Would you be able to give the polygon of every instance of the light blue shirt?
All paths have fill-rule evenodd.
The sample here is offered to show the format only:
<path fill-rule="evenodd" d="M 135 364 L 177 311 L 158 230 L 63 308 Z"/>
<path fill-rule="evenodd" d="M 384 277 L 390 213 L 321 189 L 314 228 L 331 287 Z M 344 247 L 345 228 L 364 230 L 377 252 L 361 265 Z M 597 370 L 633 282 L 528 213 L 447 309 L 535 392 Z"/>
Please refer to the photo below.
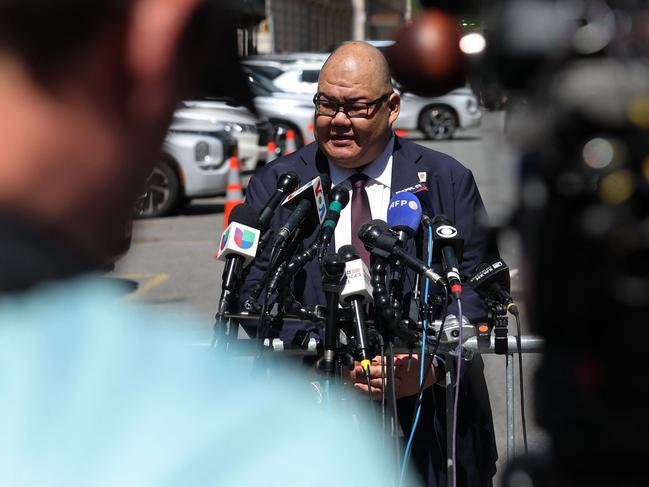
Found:
<path fill-rule="evenodd" d="M 192 327 L 187 323 L 173 323 L 121 298 L 114 288 L 96 280 L 84 280 L 46 286 L 28 293 L 0 298 L 0 485 L 13 487 L 32 486 L 134 487 L 163 486 L 296 486 L 393 485 L 395 461 L 381 449 L 382 440 L 375 429 L 358 427 L 353 414 L 317 404 L 313 388 L 306 379 L 281 370 L 272 373 L 272 381 L 252 376 L 248 370 L 216 356 L 214 350 L 193 346 L 193 337 L 182 331 Z M 370 414 L 367 402 L 359 409 Z"/>

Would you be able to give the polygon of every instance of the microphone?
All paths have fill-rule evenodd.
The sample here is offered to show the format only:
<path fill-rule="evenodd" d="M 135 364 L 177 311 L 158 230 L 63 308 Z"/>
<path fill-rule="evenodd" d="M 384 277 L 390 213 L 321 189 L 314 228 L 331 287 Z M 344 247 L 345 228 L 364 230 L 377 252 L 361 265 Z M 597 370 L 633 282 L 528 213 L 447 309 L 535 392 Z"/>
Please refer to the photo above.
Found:
<path fill-rule="evenodd" d="M 289 237 L 306 218 L 318 224 L 322 223 L 324 219 L 326 211 L 326 204 L 325 197 L 329 192 L 331 188 L 331 180 L 328 175 L 324 174 L 316 177 L 300 188 L 286 197 L 282 206 L 293 210 L 286 222 L 279 230 L 275 242 L 275 248 L 281 248 Z"/>
<path fill-rule="evenodd" d="M 322 266 L 322 288 L 325 295 L 326 303 L 326 311 L 324 341 L 323 368 L 328 379 L 334 375 L 335 367 L 336 351 L 338 347 L 339 323 L 338 324 L 339 310 L 338 302 L 339 304 L 340 283 L 345 271 L 345 264 L 338 253 L 327 255 Z"/>
<path fill-rule="evenodd" d="M 263 251 L 270 240 L 273 234 L 270 228 L 270 223 L 275 212 L 280 203 L 285 199 L 287 195 L 293 192 L 299 184 L 299 177 L 294 171 L 290 171 L 280 176 L 277 183 L 277 187 L 275 192 L 262 209 L 259 217 L 261 224 L 261 228 L 262 234 L 258 248 L 259 254 Z"/>
<path fill-rule="evenodd" d="M 318 238 L 318 244 L 319 248 L 318 253 L 319 260 L 321 261 L 334 234 L 335 229 L 339 220 L 341 211 L 346 207 L 349 202 L 349 191 L 346 187 L 338 185 L 333 188 L 329 194 L 330 205 L 324 221 L 322 224 L 321 232 Z"/>
<path fill-rule="evenodd" d="M 218 328 L 222 326 L 223 317 L 228 311 L 231 297 L 238 292 L 243 267 L 253 261 L 256 255 L 260 238 L 260 223 L 256 210 L 250 205 L 243 203 L 233 208 L 230 217 L 230 223 L 223 233 L 220 242 L 217 259 L 225 262 L 222 280 L 221 296 L 216 316 L 214 343 L 216 342 Z"/>
<path fill-rule="evenodd" d="M 422 218 L 422 206 L 416 196 L 409 192 L 405 192 L 396 194 L 391 198 L 387 212 L 387 222 L 389 227 L 397 233 L 402 246 L 404 246 L 408 240 L 416 235 Z M 402 308 L 403 292 L 404 268 L 402 262 L 397 262 L 391 267 L 390 286 L 389 297 L 394 307 Z"/>
<path fill-rule="evenodd" d="M 419 183 L 414 186 L 398 191 L 395 194 L 401 195 L 407 193 L 416 196 L 420 205 L 422 210 L 421 223 L 425 226 L 431 226 L 431 219 L 430 215 L 433 213 L 430 209 L 429 204 L 424 195 L 428 193 L 428 188 L 426 184 Z"/>
<path fill-rule="evenodd" d="M 268 228 L 275 211 L 281 202 L 298 187 L 299 183 L 300 183 L 298 175 L 293 171 L 288 171 L 288 172 L 280 176 L 277 182 L 276 190 L 260 212 L 259 216 L 259 220 L 261 224 L 260 229 L 264 233 Z"/>
<path fill-rule="evenodd" d="M 394 231 L 396 231 L 402 243 L 406 242 L 408 238 L 414 237 L 419 227 L 422 217 L 422 206 L 417 197 L 410 192 L 405 192 L 396 194 L 391 198 L 387 213 L 387 225 Z"/>
<path fill-rule="evenodd" d="M 230 217 L 230 223 L 223 233 L 221 239 L 217 256 L 217 260 L 226 262 L 225 270 L 229 273 L 237 261 L 243 268 L 247 265 L 255 258 L 259 241 L 261 223 L 256 211 L 253 207 L 245 203 L 243 203 L 233 208 Z M 230 283 L 231 279 L 224 281 L 224 286 Z"/>
<path fill-rule="evenodd" d="M 386 258 L 395 257 L 417 273 L 421 274 L 430 279 L 437 284 L 444 284 L 443 279 L 422 261 L 410 255 L 401 248 L 399 238 L 392 233 L 385 222 L 381 220 L 373 220 L 363 225 L 359 230 L 358 236 L 368 250 L 377 255 Z"/>
<path fill-rule="evenodd" d="M 360 257 L 356 249 L 353 245 L 345 245 L 339 249 L 338 254 L 345 263 L 345 281 L 340 296 L 340 301 L 349 304 L 352 308 L 358 343 L 361 359 L 360 363 L 365 373 L 367 381 L 369 379 L 369 368 L 371 364 L 371 360 L 368 356 L 367 337 L 363 304 L 372 301 L 372 293 L 373 291 L 370 274 L 365 264 Z"/>
<path fill-rule="evenodd" d="M 483 263 L 477 265 L 475 274 L 468 280 L 471 286 L 483 299 L 488 298 L 492 298 L 505 305 L 508 311 L 515 316 L 518 316 L 518 309 L 510 294 L 510 277 L 508 267 L 501 258 L 489 264 Z"/>
<path fill-rule="evenodd" d="M 283 277 L 285 279 L 294 276 L 297 272 L 318 255 L 321 262 L 325 253 L 339 219 L 341 210 L 349 201 L 349 197 L 348 190 L 340 187 L 334 187 L 331 191 L 330 196 L 331 202 L 320 232 L 315 240 L 305 251 L 298 255 L 293 257 L 285 266 L 279 266 L 278 271 L 270 282 L 268 288 L 268 292 L 274 292 Z"/>
<path fill-rule="evenodd" d="M 450 220 L 444 215 L 438 215 L 432 220 L 433 230 L 433 262 L 441 262 L 452 294 L 454 295 L 456 299 L 460 297 L 462 289 L 459 271 L 459 265 L 458 261 L 462 261 L 464 242 L 457 229 Z"/>

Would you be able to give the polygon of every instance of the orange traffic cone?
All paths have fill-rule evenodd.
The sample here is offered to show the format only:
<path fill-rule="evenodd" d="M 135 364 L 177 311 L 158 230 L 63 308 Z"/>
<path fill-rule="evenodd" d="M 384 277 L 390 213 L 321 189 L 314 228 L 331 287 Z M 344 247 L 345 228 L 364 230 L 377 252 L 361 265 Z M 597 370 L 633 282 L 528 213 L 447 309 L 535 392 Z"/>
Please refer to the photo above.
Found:
<path fill-rule="evenodd" d="M 224 229 L 228 226 L 230 214 L 233 208 L 244 202 L 243 201 L 243 194 L 241 182 L 240 167 L 239 160 L 235 157 L 230 157 L 229 162 L 230 169 L 228 175 L 228 180 L 226 196 L 226 201 L 224 207 Z"/>
<path fill-rule="evenodd" d="M 285 151 L 284 150 L 285 155 L 291 154 L 297 150 L 295 139 L 295 134 L 293 130 L 289 130 L 286 132 L 286 136 Z"/>
<path fill-rule="evenodd" d="M 268 163 L 277 158 L 278 154 L 276 142 L 272 140 L 267 143 L 267 152 L 266 163 Z"/>

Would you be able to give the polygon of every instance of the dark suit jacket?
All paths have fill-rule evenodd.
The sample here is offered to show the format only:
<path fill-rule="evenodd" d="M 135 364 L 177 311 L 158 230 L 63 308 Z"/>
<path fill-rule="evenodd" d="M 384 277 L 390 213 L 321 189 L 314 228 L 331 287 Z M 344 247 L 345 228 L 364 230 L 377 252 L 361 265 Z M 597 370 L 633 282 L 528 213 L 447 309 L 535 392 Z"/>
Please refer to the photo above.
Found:
<path fill-rule="evenodd" d="M 477 265 L 487 258 L 487 233 L 480 223 L 484 215 L 484 206 L 471 172 L 450 156 L 437 152 L 395 136 L 391 191 L 395 192 L 412 187 L 420 182 L 419 173 L 425 172 L 427 190 L 423 196 L 431 215 L 444 214 L 454 222 L 464 238 L 464 255 L 460 270 L 463 277 L 472 275 Z M 470 487 L 488 485 L 495 471 L 496 451 L 491 413 L 481 357 L 477 356 L 465 366 L 462 376 L 457 446 L 458 485 Z M 445 462 L 445 434 L 444 387 L 435 386 L 426 391 L 419 425 L 415 436 L 412 456 L 427 486 L 441 486 L 447 484 L 443 472 Z M 246 202 L 258 209 L 262 208 L 275 190 L 279 176 L 290 170 L 295 171 L 303 184 L 322 173 L 328 173 L 328 161 L 315 142 L 290 155 L 279 158 L 257 171 L 250 181 L 246 193 Z M 306 265 L 296 276 L 294 283 L 294 294 L 298 301 L 308 306 L 325 303 L 319 266 L 317 260 Z M 484 318 L 485 312 L 482 302 L 469 287 L 465 285 L 463 295 L 463 313 L 473 322 Z M 255 260 L 241 289 L 242 300 L 248 295 L 250 287 L 260 279 L 268 264 L 270 244 L 264 253 Z M 415 396 L 398 400 L 399 416 L 405 434 L 409 435 Z M 297 330 L 314 326 L 301 323 L 285 323 L 281 337 L 290 340 Z M 276 232 L 291 212 L 286 209 L 278 209 L 271 223 L 271 228 Z M 305 239 L 305 247 L 314 240 L 317 231 Z M 452 305 L 448 311 L 457 315 L 457 309 Z"/>

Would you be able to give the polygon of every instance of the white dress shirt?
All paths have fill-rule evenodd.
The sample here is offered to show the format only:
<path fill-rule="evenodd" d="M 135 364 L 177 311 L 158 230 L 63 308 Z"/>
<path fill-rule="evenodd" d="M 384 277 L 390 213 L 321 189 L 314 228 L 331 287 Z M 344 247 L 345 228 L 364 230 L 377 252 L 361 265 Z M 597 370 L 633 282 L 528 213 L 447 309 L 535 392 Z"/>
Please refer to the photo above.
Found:
<path fill-rule="evenodd" d="M 365 188 L 369 201 L 372 218 L 387 221 L 387 212 L 391 196 L 391 185 L 394 142 L 395 136 L 391 136 L 383 152 L 371 163 L 364 168 L 362 172 L 368 177 Z M 341 212 L 340 218 L 335 230 L 335 241 L 336 251 L 342 246 L 351 244 L 351 203 L 352 193 L 350 177 L 358 172 L 353 169 L 341 168 L 328 160 L 332 186 L 343 184 L 349 185 L 350 202 Z"/>

